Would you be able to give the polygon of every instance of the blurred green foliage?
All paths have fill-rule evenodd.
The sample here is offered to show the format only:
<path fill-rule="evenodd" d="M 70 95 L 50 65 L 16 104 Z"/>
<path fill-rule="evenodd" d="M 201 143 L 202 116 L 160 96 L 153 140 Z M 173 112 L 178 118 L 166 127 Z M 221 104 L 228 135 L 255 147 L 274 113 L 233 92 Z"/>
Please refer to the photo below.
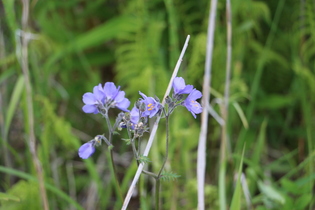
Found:
<path fill-rule="evenodd" d="M 78 147 L 98 134 L 106 133 L 104 119 L 97 115 L 82 113 L 82 100 L 83 93 L 92 91 L 93 86 L 110 80 L 121 86 L 133 104 L 139 97 L 138 91 L 151 95 L 163 96 L 186 36 L 190 33 L 191 39 L 179 73 L 190 84 L 201 90 L 202 86 L 206 49 L 208 17 L 210 1 L 156 0 L 149 1 L 137 0 L 124 1 L 102 0 L 89 1 L 83 0 L 47 0 L 43 1 L 31 0 L 28 32 L 35 35 L 29 44 L 29 64 L 32 87 L 38 155 L 42 164 L 51 209 L 78 209 L 78 205 L 85 209 L 118 209 L 105 153 L 108 149 L 101 147 L 90 159 L 83 161 L 77 155 Z M 228 128 L 229 132 L 228 164 L 226 180 L 228 204 L 231 204 L 240 161 L 243 157 L 243 175 L 245 175 L 250 195 L 250 205 L 255 209 L 314 209 L 314 147 L 315 43 L 315 2 L 310 0 L 283 0 L 275 1 L 233 0 L 232 5 L 232 73 Z M 18 34 L 21 27 L 22 13 L 21 0 L 1 0 L 0 5 L 0 122 L 1 126 L 0 153 L 0 191 L 6 193 L 1 195 L 0 209 L 42 209 L 36 179 L 27 178 L 36 176 L 28 144 L 28 128 L 24 82 L 20 64 L 21 40 Z M 162 182 L 162 209 L 197 209 L 196 168 L 197 149 L 200 125 L 185 108 L 178 108 L 170 118 L 171 130 L 170 154 L 166 169 L 181 176 L 175 181 Z M 225 81 L 226 49 L 226 24 L 225 1 L 218 1 L 212 69 L 212 87 L 211 104 L 219 114 Z M 208 126 L 206 186 L 206 208 L 219 209 L 218 201 L 219 151 L 221 127 L 212 117 Z M 130 149 L 117 134 L 114 144 L 114 157 L 125 194 L 137 168 Z M 130 203 L 130 209 L 153 209 L 153 182 L 142 174 L 137 193 Z M 165 130 L 161 125 L 149 157 L 152 162 L 147 165 L 152 170 L 158 170 L 163 160 L 165 149 Z M 246 196 L 238 187 L 241 209 L 246 209 Z M 246 141 L 245 157 L 240 154 Z M 109 114 L 114 118 L 118 111 L 113 111 Z M 15 171 L 26 173 L 21 175 Z"/>

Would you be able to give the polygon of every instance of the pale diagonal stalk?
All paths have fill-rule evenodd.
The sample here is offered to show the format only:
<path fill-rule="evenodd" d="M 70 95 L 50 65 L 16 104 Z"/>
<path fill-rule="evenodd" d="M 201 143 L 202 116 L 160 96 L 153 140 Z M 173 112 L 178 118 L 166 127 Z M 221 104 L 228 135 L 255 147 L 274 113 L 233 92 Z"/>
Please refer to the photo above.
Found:
<path fill-rule="evenodd" d="M 118 179 L 117 171 L 115 165 L 113 157 L 113 152 L 111 147 L 109 147 L 109 155 L 107 155 L 109 159 L 111 164 L 110 165 L 110 169 L 111 175 L 114 179 L 114 186 L 115 190 L 120 202 L 122 203 L 123 202 L 123 198 L 122 193 Z M 107 124 L 109 132 L 109 139 L 108 139 L 111 144 L 112 142 L 112 135 L 113 131 L 112 128 L 108 115 L 108 111 L 107 109 L 105 113 L 103 116 L 105 117 Z"/>
<path fill-rule="evenodd" d="M 190 35 L 188 35 L 185 42 L 184 46 L 178 60 L 174 70 L 167 89 L 164 96 L 162 103 L 162 106 L 166 105 L 165 104 L 165 99 L 170 93 L 172 87 L 173 81 L 176 76 L 178 71 L 184 55 L 187 48 L 190 37 Z M 143 169 L 144 165 L 143 163 L 140 163 L 134 178 L 129 188 L 128 192 L 123 203 L 122 210 L 126 210 L 130 200 L 141 173 Z M 158 127 L 159 121 L 161 117 L 159 116 L 158 116 L 153 126 L 149 139 L 144 152 L 142 156 L 148 156 L 150 150 Z"/>
<path fill-rule="evenodd" d="M 137 162 L 138 167 L 141 162 L 139 161 L 140 157 L 139 156 L 139 151 L 136 150 L 136 147 L 134 143 L 134 138 L 131 143 L 134 156 Z M 156 174 L 152 172 L 148 171 L 147 171 L 143 169 L 142 172 L 143 173 L 156 179 L 159 176 Z M 139 140 L 141 139 L 140 137 Z"/>
<path fill-rule="evenodd" d="M 28 56 L 28 40 L 26 31 L 28 27 L 29 7 L 29 0 L 22 0 L 23 7 L 22 16 L 22 25 L 23 33 L 21 33 L 22 37 L 22 55 L 21 60 L 22 70 L 25 80 L 26 97 L 27 103 L 28 120 L 29 126 L 28 125 L 29 141 L 29 147 L 32 157 L 33 163 L 35 167 L 39 183 L 40 196 L 42 201 L 43 209 L 48 210 L 49 206 L 46 192 L 44 180 L 43 169 L 40 161 L 37 155 L 36 148 L 36 142 L 34 128 L 34 119 L 33 106 L 32 91 L 31 82 L 29 77 Z"/>
<path fill-rule="evenodd" d="M 220 210 L 225 210 L 226 208 L 226 187 L 225 182 L 226 170 L 227 160 L 226 153 L 228 137 L 228 118 L 229 96 L 230 83 L 231 67 L 231 55 L 232 51 L 231 40 L 232 36 L 231 17 L 231 9 L 230 0 L 226 0 L 226 6 L 227 28 L 227 49 L 226 70 L 225 89 L 224 96 L 224 100 L 222 106 L 221 112 L 222 118 L 223 119 L 225 123 L 221 126 L 222 128 L 221 142 L 220 151 L 220 156 L 219 189 Z"/>
<path fill-rule="evenodd" d="M 198 148 L 197 161 L 197 179 L 198 185 L 197 183 L 198 195 L 198 210 L 204 210 L 205 206 L 204 195 L 205 175 L 206 163 L 206 141 L 207 137 L 208 119 L 208 112 L 206 108 L 210 100 L 211 76 L 211 69 L 214 40 L 215 21 L 217 4 L 217 0 L 211 0 L 211 6 L 209 16 L 208 28 L 207 35 L 207 44 L 206 57 L 204 77 L 203 84 L 203 94 L 202 103 L 203 111 L 201 115 L 201 128 L 199 138 Z"/>
<path fill-rule="evenodd" d="M 136 129 L 134 134 L 133 138 L 130 131 L 132 130 L 131 129 L 130 127 L 127 123 L 127 129 L 128 137 L 129 137 L 132 148 L 133 153 L 134 157 L 136 160 L 138 167 L 140 163 L 140 147 L 141 137 L 136 133 Z M 143 169 L 142 172 L 143 173 L 156 179 L 157 178 L 157 174 L 153 173 L 154 172 L 147 171 Z M 138 137 L 138 151 L 136 148 L 135 141 Z M 141 112 L 139 110 L 139 116 L 141 116 Z M 138 122 L 139 124 L 139 121 Z"/>

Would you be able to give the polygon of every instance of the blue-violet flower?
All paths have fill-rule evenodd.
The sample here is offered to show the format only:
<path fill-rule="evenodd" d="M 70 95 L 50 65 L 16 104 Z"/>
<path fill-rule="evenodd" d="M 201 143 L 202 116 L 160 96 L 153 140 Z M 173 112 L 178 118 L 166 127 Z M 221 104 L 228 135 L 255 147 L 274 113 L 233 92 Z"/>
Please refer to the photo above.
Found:
<path fill-rule="evenodd" d="M 106 82 L 104 86 L 105 102 L 105 103 L 110 105 L 110 107 L 116 107 L 122 110 L 123 111 L 129 112 L 130 111 L 126 109 L 129 107 L 130 103 L 130 101 L 126 98 L 125 97 L 125 93 L 124 91 L 120 91 L 120 87 L 119 85 L 117 89 L 115 85 L 113 82 Z"/>
<path fill-rule="evenodd" d="M 95 151 L 95 147 L 94 147 L 95 145 L 93 141 L 90 141 L 86 143 L 81 146 L 78 151 L 78 154 L 80 158 L 85 159 L 89 158 Z"/>
<path fill-rule="evenodd" d="M 134 125 L 138 124 L 140 116 L 139 115 L 139 109 L 135 107 L 133 107 L 130 113 L 130 120 L 133 125 Z"/>
<path fill-rule="evenodd" d="M 128 108 L 130 104 L 130 101 L 126 98 L 125 97 L 125 93 L 124 91 L 120 91 L 120 86 L 116 87 L 113 82 L 105 82 L 104 89 L 100 83 L 98 86 L 93 87 L 93 93 L 88 92 L 83 95 L 83 101 L 85 104 L 82 108 L 82 110 L 86 113 L 92 113 L 96 114 L 99 113 L 100 109 L 108 109 L 112 107 L 116 107 L 122 110 L 123 111 L 129 112 Z"/>
<path fill-rule="evenodd" d="M 198 99 L 202 97 L 202 93 L 199 91 L 195 89 L 194 88 L 188 96 L 183 103 L 183 104 L 191 113 L 194 117 L 195 119 L 196 117 L 195 113 L 196 114 L 198 114 L 202 112 L 202 108 L 200 104 L 195 100 Z"/>
<path fill-rule="evenodd" d="M 175 79 L 174 77 L 173 84 L 174 94 L 176 95 L 185 94 L 189 94 L 193 89 L 193 85 L 187 85 L 185 84 L 185 80 L 181 77 L 176 77 Z"/>
<path fill-rule="evenodd" d="M 84 94 L 82 99 L 85 104 L 82 108 L 82 110 L 86 113 L 90 113 L 97 114 L 99 111 L 98 107 L 101 106 L 103 106 L 104 97 L 103 89 L 101 84 L 98 85 L 93 88 L 93 93 L 91 93 L 89 92 Z"/>
<path fill-rule="evenodd" d="M 149 116 L 151 118 L 157 114 L 158 112 L 162 107 L 163 106 L 152 97 L 148 97 L 144 94 L 139 91 L 139 93 L 143 98 L 144 99 L 140 101 L 145 104 L 146 109 L 143 113 L 142 111 L 142 117 Z"/>

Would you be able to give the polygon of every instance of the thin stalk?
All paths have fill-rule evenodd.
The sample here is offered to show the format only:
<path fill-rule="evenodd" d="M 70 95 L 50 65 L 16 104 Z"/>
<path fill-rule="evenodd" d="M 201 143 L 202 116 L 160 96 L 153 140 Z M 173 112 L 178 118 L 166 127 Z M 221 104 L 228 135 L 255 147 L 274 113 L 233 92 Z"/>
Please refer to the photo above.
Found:
<path fill-rule="evenodd" d="M 167 115 L 165 115 L 166 121 L 166 153 L 164 159 L 164 161 L 160 169 L 156 179 L 155 199 L 156 205 L 156 210 L 159 210 L 159 206 L 160 200 L 159 196 L 160 194 L 160 182 L 161 174 L 164 168 L 168 158 L 169 142 L 169 116 Z"/>
<path fill-rule="evenodd" d="M 108 153 L 106 153 L 108 158 L 109 158 L 110 162 L 111 163 L 109 169 L 110 167 L 110 172 L 112 177 L 114 177 L 114 188 L 117 195 L 119 199 L 119 202 L 123 203 L 123 198 L 122 193 L 118 179 L 116 168 L 113 160 L 113 154 L 111 149 L 108 156 Z"/>
<path fill-rule="evenodd" d="M 164 168 L 168 158 L 169 142 L 169 126 L 168 128 L 169 124 L 169 116 L 166 115 L 165 119 L 166 117 L 166 150 L 165 154 L 166 152 L 164 159 L 164 161 L 159 171 L 158 176 L 158 180 L 161 176 L 161 174 Z"/>
<path fill-rule="evenodd" d="M 112 143 L 112 134 L 113 132 L 112 128 L 108 115 L 108 110 L 106 110 L 106 114 L 105 112 L 104 117 L 105 117 L 109 132 L 109 142 Z"/>
<path fill-rule="evenodd" d="M 131 142 L 133 153 L 135 158 L 137 162 L 138 167 L 140 163 L 139 158 L 139 151 L 136 150 L 136 147 L 134 143 L 134 138 Z M 156 179 L 157 177 L 158 179 L 158 175 L 152 172 L 146 171 L 147 170 L 142 170 L 142 174 L 143 173 Z M 140 137 L 139 140 L 141 139 Z"/>
<path fill-rule="evenodd" d="M 23 7 L 22 16 L 22 25 L 23 33 L 21 33 L 22 37 L 22 55 L 21 60 L 22 70 L 25 80 L 26 97 L 27 103 L 28 120 L 29 126 L 28 125 L 29 143 L 29 147 L 32 157 L 33 163 L 35 167 L 39 183 L 40 196 L 44 210 L 49 210 L 49 206 L 46 192 L 44 180 L 43 169 L 40 161 L 37 155 L 36 148 L 36 142 L 34 128 L 34 119 L 33 106 L 32 91 L 31 82 L 29 77 L 28 56 L 28 39 L 26 35 L 26 31 L 28 27 L 29 7 L 29 0 L 22 0 Z"/>
<path fill-rule="evenodd" d="M 206 165 L 206 145 L 208 122 L 208 112 L 206 108 L 210 100 L 211 77 L 211 73 L 212 57 L 214 41 L 215 21 L 217 4 L 217 0 L 211 0 L 211 5 L 209 14 L 209 18 L 207 36 L 207 42 L 206 57 L 204 77 L 203 84 L 203 94 L 202 103 L 203 111 L 201 115 L 201 128 L 199 138 L 198 150 L 197 159 L 197 180 L 198 184 L 197 188 L 198 190 L 198 210 L 204 210 L 205 206 L 204 195 L 205 173 Z"/>
<path fill-rule="evenodd" d="M 115 186 L 114 184 L 114 186 L 115 190 L 120 202 L 122 203 L 123 202 L 123 198 L 122 193 L 118 179 L 117 171 L 115 165 L 113 157 L 113 151 L 111 147 L 109 150 L 110 155 L 107 155 L 110 161 L 110 169 L 111 175 L 114 179 Z M 109 132 L 109 139 L 108 139 L 111 144 L 112 142 L 112 134 L 113 132 L 112 127 L 108 116 L 108 112 L 106 109 L 106 114 L 105 112 L 104 116 L 106 120 Z"/>
<path fill-rule="evenodd" d="M 155 206 L 155 210 L 159 210 L 160 208 L 159 196 L 160 194 L 160 179 L 158 178 L 156 179 L 155 194 L 155 202 L 156 200 Z"/>
<path fill-rule="evenodd" d="M 134 137 L 131 141 L 132 148 L 135 159 L 138 161 L 139 157 L 139 155 L 135 145 L 134 139 Z"/>
<path fill-rule="evenodd" d="M 226 168 L 226 163 L 227 165 L 226 158 L 226 150 L 228 138 L 228 117 L 229 95 L 230 82 L 231 68 L 231 58 L 232 50 L 231 41 L 232 37 L 231 16 L 231 9 L 230 0 L 226 0 L 226 6 L 227 28 L 227 48 L 226 71 L 225 89 L 224 96 L 224 102 L 222 106 L 222 118 L 225 122 L 222 126 L 221 144 L 220 153 L 220 164 L 219 187 L 219 192 L 220 208 L 221 210 L 225 210 L 226 208 L 226 188 L 225 184 Z"/>
<path fill-rule="evenodd" d="M 190 35 L 188 35 L 186 39 L 185 43 L 178 60 L 174 70 L 167 89 L 166 91 L 162 102 L 162 106 L 164 106 L 166 97 L 169 95 L 172 87 L 173 81 L 176 76 L 183 58 L 183 57 L 188 46 L 189 38 L 190 40 Z M 140 163 L 138 167 L 137 171 L 131 184 L 128 191 L 123 204 L 122 209 L 123 210 L 127 209 L 130 200 L 141 173 L 143 169 L 144 165 L 143 163 Z M 160 119 L 162 117 L 158 116 L 153 126 L 148 142 L 144 151 L 143 156 L 148 156 L 150 150 L 154 140 Z"/>

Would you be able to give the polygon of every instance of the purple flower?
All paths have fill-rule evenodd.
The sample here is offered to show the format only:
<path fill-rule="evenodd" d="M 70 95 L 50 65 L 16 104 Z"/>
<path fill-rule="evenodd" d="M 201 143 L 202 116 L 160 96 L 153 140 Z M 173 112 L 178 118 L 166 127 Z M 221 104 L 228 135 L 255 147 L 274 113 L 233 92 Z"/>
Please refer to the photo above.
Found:
<path fill-rule="evenodd" d="M 89 141 L 91 142 L 88 142 L 84 144 L 79 148 L 78 153 L 79 157 L 83 159 L 86 159 L 90 157 L 95 151 L 95 147 L 94 147 L 95 145 L 93 141 Z"/>
<path fill-rule="evenodd" d="M 130 120 L 133 125 L 134 125 L 138 124 L 140 116 L 139 115 L 139 109 L 135 107 L 133 107 L 130 113 Z"/>
<path fill-rule="evenodd" d="M 146 108 L 144 112 L 142 112 L 142 116 L 145 117 L 145 116 L 149 116 L 150 118 L 157 114 L 158 112 L 162 107 L 163 106 L 152 97 L 148 97 L 144 94 L 139 91 L 139 93 L 143 98 L 144 99 L 140 101 L 145 104 L 145 108 Z"/>
<path fill-rule="evenodd" d="M 185 82 L 183 78 L 181 77 L 176 77 L 175 79 L 174 77 L 173 84 L 174 94 L 177 95 L 183 94 L 187 94 L 191 93 L 191 92 L 193 89 L 193 85 L 185 85 Z"/>
<path fill-rule="evenodd" d="M 202 93 L 199 91 L 195 89 L 194 88 L 188 96 L 183 103 L 183 104 L 191 113 L 194 117 L 195 119 L 196 117 L 195 113 L 196 114 L 198 114 L 202 112 L 202 108 L 200 104 L 195 100 L 198 99 L 202 97 Z"/>
<path fill-rule="evenodd" d="M 120 91 L 120 86 L 116 87 L 113 82 L 105 82 L 104 89 L 100 83 L 98 86 L 93 87 L 93 93 L 88 92 L 83 95 L 83 101 L 85 104 L 82 109 L 85 113 L 92 113 L 96 114 L 99 113 L 99 109 L 108 109 L 112 107 L 116 107 L 124 111 L 129 112 L 128 108 L 130 104 L 130 101 L 126 98 L 125 97 L 125 93 L 124 91 Z"/>
<path fill-rule="evenodd" d="M 103 92 L 103 89 L 101 84 L 98 85 L 93 88 L 93 93 L 91 93 L 89 92 L 84 94 L 82 99 L 85 104 L 82 108 L 82 110 L 86 113 L 92 113 L 96 114 L 99 112 L 98 107 L 101 105 L 103 105 L 103 101 L 105 96 Z"/>
<path fill-rule="evenodd" d="M 103 89 L 105 96 L 105 103 L 109 104 L 111 108 L 112 107 L 116 107 L 122 110 L 123 111 L 129 112 L 130 111 L 126 109 L 129 107 L 130 103 L 130 101 L 126 98 L 125 97 L 125 93 L 124 91 L 120 91 L 120 87 L 119 85 L 117 89 L 115 85 L 113 82 L 106 82 Z"/>

